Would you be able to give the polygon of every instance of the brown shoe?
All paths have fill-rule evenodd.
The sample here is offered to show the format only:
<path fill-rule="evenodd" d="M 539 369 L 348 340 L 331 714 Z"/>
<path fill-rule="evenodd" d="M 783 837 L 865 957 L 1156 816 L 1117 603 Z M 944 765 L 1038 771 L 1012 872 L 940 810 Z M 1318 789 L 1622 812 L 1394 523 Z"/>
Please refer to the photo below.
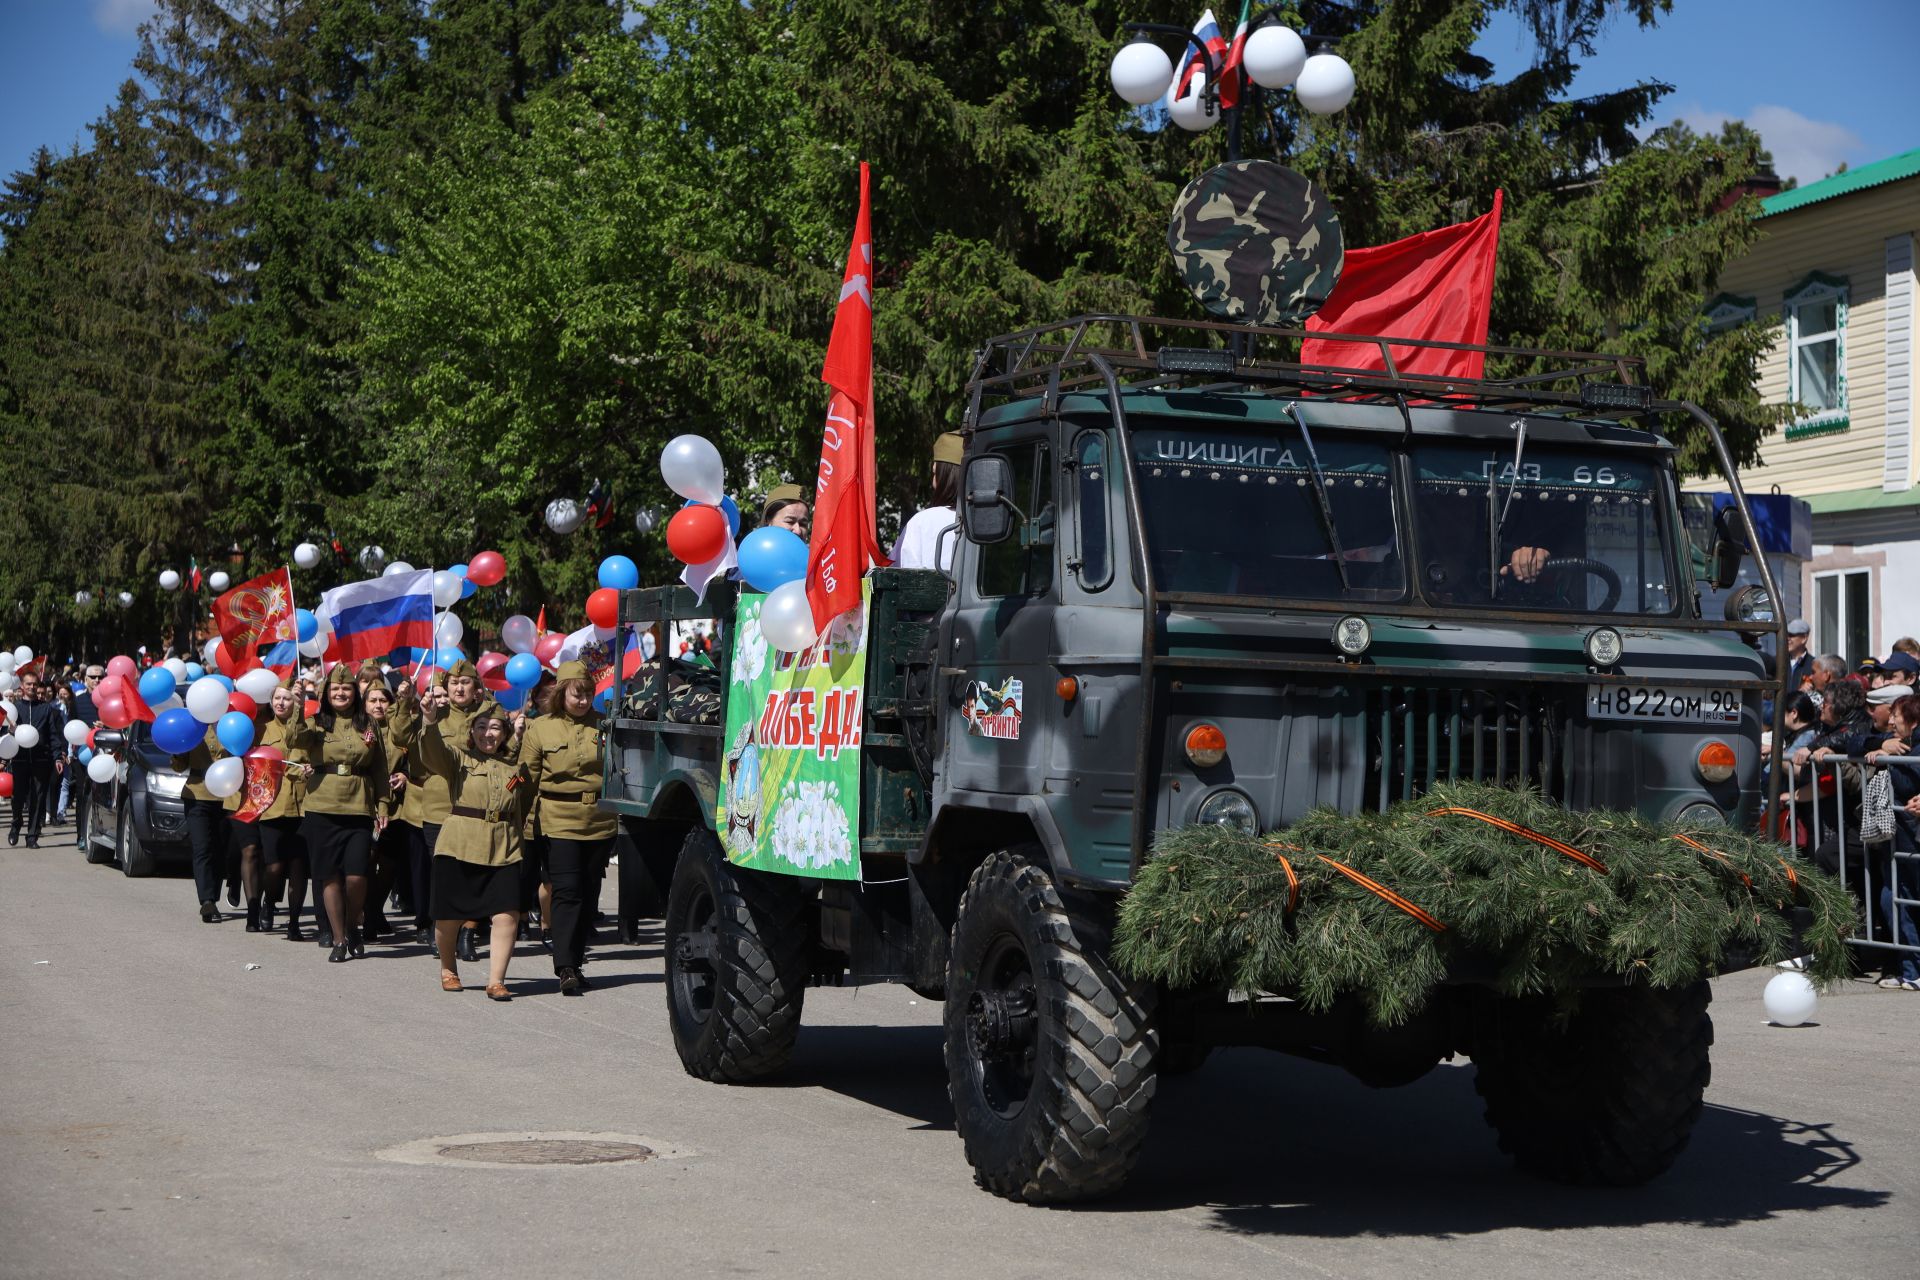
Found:
<path fill-rule="evenodd" d="M 510 991 L 503 983 L 489 983 L 485 989 L 485 993 L 490 1000 L 501 1001 L 509 1001 L 512 997 Z"/>
<path fill-rule="evenodd" d="M 443 970 L 441 976 L 442 990 L 448 992 L 461 992 L 464 988 L 457 974 L 447 970 Z"/>

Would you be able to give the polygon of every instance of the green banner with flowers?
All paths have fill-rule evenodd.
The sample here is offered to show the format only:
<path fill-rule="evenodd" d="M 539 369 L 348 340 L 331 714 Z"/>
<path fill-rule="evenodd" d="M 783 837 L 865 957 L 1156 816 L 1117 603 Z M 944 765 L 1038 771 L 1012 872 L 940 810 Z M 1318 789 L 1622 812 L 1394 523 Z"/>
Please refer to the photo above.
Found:
<path fill-rule="evenodd" d="M 729 861 L 755 869 L 808 877 L 859 880 L 860 749 L 870 585 L 863 585 L 862 604 L 836 618 L 812 649 L 789 655 L 771 648 L 760 628 L 760 611 L 766 596 L 742 591 L 737 608 L 716 826 Z"/>

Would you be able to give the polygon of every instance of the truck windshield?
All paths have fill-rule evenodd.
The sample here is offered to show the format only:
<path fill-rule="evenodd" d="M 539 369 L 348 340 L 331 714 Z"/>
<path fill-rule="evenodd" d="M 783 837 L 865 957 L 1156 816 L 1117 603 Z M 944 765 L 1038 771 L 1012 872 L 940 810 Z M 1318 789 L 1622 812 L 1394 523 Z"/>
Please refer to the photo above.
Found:
<path fill-rule="evenodd" d="M 1460 442 L 1418 445 L 1411 451 L 1419 578 L 1424 593 L 1433 603 L 1528 610 L 1660 615 L 1673 612 L 1676 602 L 1665 497 L 1658 462 L 1607 452 L 1528 442 L 1516 470 L 1514 446 L 1506 442 Z"/>
<path fill-rule="evenodd" d="M 1391 601 L 1405 595 L 1405 568 L 1396 527 L 1390 450 L 1382 444 L 1345 439 L 1325 429 L 1314 433 L 1319 476 L 1329 503 L 1324 511 L 1312 493 L 1316 468 L 1296 427 L 1193 430 L 1182 427 L 1141 427 L 1134 435 L 1140 494 L 1156 582 L 1169 591 L 1325 600 Z"/>

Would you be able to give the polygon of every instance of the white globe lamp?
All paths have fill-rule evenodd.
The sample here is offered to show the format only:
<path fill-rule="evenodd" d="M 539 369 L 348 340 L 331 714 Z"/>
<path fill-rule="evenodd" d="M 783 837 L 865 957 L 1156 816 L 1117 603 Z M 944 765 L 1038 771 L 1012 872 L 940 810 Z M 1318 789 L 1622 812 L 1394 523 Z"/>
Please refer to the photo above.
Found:
<path fill-rule="evenodd" d="M 1115 54 L 1110 67 L 1110 79 L 1116 93 L 1124 100 L 1134 105 L 1144 105 L 1154 102 L 1166 93 L 1173 77 L 1173 64 L 1167 53 L 1150 40 L 1140 39 L 1124 46 Z"/>
<path fill-rule="evenodd" d="M 1205 132 L 1218 122 L 1219 114 L 1212 98 L 1204 93 L 1204 76 L 1195 75 L 1188 96 L 1175 100 L 1170 109 L 1170 116 L 1174 123 L 1184 130 L 1195 133 Z"/>
<path fill-rule="evenodd" d="M 181 584 L 181 576 L 176 570 L 166 569 L 159 574 L 158 583 L 161 589 L 169 592 L 177 590 Z"/>
<path fill-rule="evenodd" d="M 1356 86 L 1353 70 L 1345 60 L 1332 53 L 1318 53 L 1308 58 L 1299 74 L 1295 87 L 1296 95 L 1307 110 L 1316 114 L 1330 114 L 1342 110 L 1354 97 Z"/>
<path fill-rule="evenodd" d="M 1267 89 L 1281 89 L 1293 83 L 1300 75 L 1308 59 L 1306 47 L 1300 36 L 1289 27 L 1269 24 L 1258 28 L 1249 35 L 1243 52 L 1243 64 L 1254 83 Z"/>
<path fill-rule="evenodd" d="M 229 574 L 223 571 L 215 571 L 209 575 L 207 580 L 209 588 L 216 594 L 225 592 L 229 588 L 231 580 Z"/>
<path fill-rule="evenodd" d="M 303 569 L 312 569 L 318 564 L 320 557 L 319 547 L 310 542 L 302 542 L 294 548 L 293 556 L 295 565 Z"/>

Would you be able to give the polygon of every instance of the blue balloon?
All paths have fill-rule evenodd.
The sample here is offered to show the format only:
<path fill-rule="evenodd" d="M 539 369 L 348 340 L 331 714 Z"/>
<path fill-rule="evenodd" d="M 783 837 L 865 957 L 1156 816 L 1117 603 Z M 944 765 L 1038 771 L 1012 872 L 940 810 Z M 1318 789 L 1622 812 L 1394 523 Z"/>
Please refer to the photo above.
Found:
<path fill-rule="evenodd" d="M 300 643 L 310 642 L 318 632 L 318 621 L 316 617 L 311 611 L 303 609 L 296 609 L 296 626 L 297 638 Z"/>
<path fill-rule="evenodd" d="M 254 746 L 255 729 L 252 719 L 242 712 L 230 711 L 221 716 L 215 727 L 216 738 L 227 751 L 236 756 L 242 756 Z"/>
<path fill-rule="evenodd" d="M 730 538 L 738 540 L 741 521 L 741 515 L 738 505 L 731 496 L 724 496 L 719 506 L 728 521 Z M 699 504 L 695 499 L 689 499 L 683 503 L 683 508 Z"/>
<path fill-rule="evenodd" d="M 76 756 L 77 761 L 83 766 L 90 762 L 94 754 L 91 748 L 83 747 L 78 752 Z"/>
<path fill-rule="evenodd" d="M 152 741 L 161 750 L 174 755 L 183 755 L 192 751 L 203 739 L 206 727 L 196 720 L 189 711 L 183 707 L 161 712 L 154 722 L 151 732 Z"/>
<path fill-rule="evenodd" d="M 510 688 L 506 690 L 494 691 L 493 696 L 497 704 L 504 710 L 509 712 L 520 710 L 524 705 L 529 695 L 525 689 Z"/>
<path fill-rule="evenodd" d="M 463 562 L 449 567 L 448 572 L 462 578 L 467 578 L 469 567 L 467 563 Z"/>
<path fill-rule="evenodd" d="M 177 692 L 177 683 L 171 672 L 163 666 L 155 665 L 140 675 L 138 683 L 139 696 L 151 707 L 165 701 Z"/>
<path fill-rule="evenodd" d="M 465 658 L 463 653 L 458 647 L 444 647 L 436 650 L 433 655 L 434 665 L 444 669 L 448 669 Z"/>
<path fill-rule="evenodd" d="M 789 582 L 803 578 L 807 572 L 808 546 L 789 529 L 771 526 L 756 529 L 740 542 L 738 556 L 741 575 L 755 590 L 768 593 Z"/>
<path fill-rule="evenodd" d="M 234 680 L 230 677 L 217 672 L 215 673 L 207 673 L 209 677 L 215 680 L 224 686 L 230 694 L 235 690 L 236 686 Z"/>
<path fill-rule="evenodd" d="M 639 574 L 637 566 L 633 560 L 623 555 L 613 555 L 604 559 L 598 567 L 598 582 L 600 587 L 620 590 L 633 589 L 639 586 Z"/>
<path fill-rule="evenodd" d="M 530 653 L 519 653 L 509 659 L 504 668 L 505 678 L 514 689 L 523 691 L 532 688 L 539 680 L 543 669 L 538 658 Z"/>
<path fill-rule="evenodd" d="M 186 670 L 186 683 L 190 684 L 195 680 L 202 678 L 206 673 L 205 669 L 200 663 L 189 662 L 185 664 Z"/>

